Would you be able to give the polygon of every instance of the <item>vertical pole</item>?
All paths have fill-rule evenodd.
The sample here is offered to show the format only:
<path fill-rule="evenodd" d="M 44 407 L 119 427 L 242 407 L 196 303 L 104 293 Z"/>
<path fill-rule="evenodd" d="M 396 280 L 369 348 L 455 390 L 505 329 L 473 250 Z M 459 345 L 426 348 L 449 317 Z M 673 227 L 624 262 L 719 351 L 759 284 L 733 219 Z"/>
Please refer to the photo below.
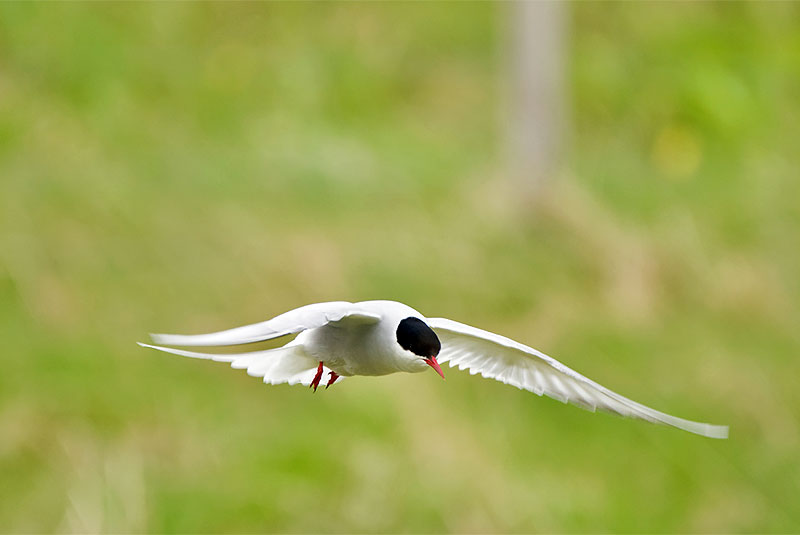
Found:
<path fill-rule="evenodd" d="M 509 169 L 515 192 L 526 205 L 537 200 L 547 182 L 559 173 L 564 149 L 567 123 L 567 101 L 565 75 L 568 23 L 568 3 L 553 0 L 523 1 L 510 3 L 510 100 L 508 137 Z"/>

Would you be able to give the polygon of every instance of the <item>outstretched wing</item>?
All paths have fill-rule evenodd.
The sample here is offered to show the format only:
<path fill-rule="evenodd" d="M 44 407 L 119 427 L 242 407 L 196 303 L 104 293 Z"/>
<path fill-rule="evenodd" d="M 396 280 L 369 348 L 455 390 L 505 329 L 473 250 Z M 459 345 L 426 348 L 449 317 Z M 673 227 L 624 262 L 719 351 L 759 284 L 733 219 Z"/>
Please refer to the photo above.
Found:
<path fill-rule="evenodd" d="M 380 321 L 380 315 L 367 311 L 352 303 L 346 302 L 328 302 L 307 305 L 290 311 L 263 322 L 212 333 L 192 335 L 162 334 L 150 334 L 156 344 L 187 346 L 226 346 L 253 343 L 298 333 L 305 330 L 336 322 L 369 324 Z"/>
<path fill-rule="evenodd" d="M 195 335 L 151 334 L 152 339 L 159 344 L 186 346 L 225 346 L 245 344 L 267 340 L 330 324 L 335 325 L 370 324 L 380 321 L 381 316 L 348 302 L 329 302 L 309 305 L 287 312 L 267 321 L 213 333 Z M 268 384 L 288 383 L 310 385 L 320 363 L 306 354 L 302 346 L 296 340 L 282 347 L 270 350 L 228 354 L 203 353 L 139 343 L 140 346 L 182 356 L 230 363 L 233 368 L 247 370 L 248 375 L 260 377 Z M 323 367 L 323 377 L 329 377 L 330 369 Z"/>
<path fill-rule="evenodd" d="M 598 409 L 625 416 L 673 426 L 697 434 L 712 438 L 728 438 L 728 427 L 696 422 L 679 418 L 657 411 L 626 398 L 598 384 L 539 351 L 499 335 L 443 318 L 430 318 L 425 320 L 443 343 L 438 358 L 439 362 L 449 362 L 451 366 L 469 370 L 471 374 L 477 374 L 539 394 L 543 394 L 563 402 L 569 402 L 593 411 Z"/>

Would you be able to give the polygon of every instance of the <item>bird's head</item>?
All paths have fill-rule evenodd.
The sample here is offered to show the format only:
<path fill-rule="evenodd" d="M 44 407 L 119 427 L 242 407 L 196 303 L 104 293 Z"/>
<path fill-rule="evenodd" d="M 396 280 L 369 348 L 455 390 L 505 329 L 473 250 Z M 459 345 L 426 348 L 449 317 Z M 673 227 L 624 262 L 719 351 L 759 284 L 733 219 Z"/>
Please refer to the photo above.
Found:
<path fill-rule="evenodd" d="M 408 317 L 400 321 L 396 332 L 397 342 L 406 352 L 410 352 L 414 357 L 422 360 L 431 367 L 444 379 L 444 375 L 440 366 L 436 358 L 439 353 L 441 348 L 441 344 L 435 332 L 421 319 L 414 317 Z"/>

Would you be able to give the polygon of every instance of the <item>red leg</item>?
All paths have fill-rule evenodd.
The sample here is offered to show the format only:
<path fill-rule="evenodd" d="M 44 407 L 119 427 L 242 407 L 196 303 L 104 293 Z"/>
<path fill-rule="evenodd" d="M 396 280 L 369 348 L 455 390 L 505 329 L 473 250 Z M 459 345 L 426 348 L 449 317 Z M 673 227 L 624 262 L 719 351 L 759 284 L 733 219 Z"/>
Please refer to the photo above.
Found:
<path fill-rule="evenodd" d="M 326 386 L 326 389 L 333 384 L 334 384 L 339 377 L 339 375 L 335 373 L 335 372 L 331 370 L 329 376 L 329 380 Z"/>
<path fill-rule="evenodd" d="M 310 385 L 314 390 L 316 393 L 316 390 L 319 385 L 323 372 L 323 362 L 321 361 L 320 360 L 317 370 L 316 374 L 312 381 Z"/>

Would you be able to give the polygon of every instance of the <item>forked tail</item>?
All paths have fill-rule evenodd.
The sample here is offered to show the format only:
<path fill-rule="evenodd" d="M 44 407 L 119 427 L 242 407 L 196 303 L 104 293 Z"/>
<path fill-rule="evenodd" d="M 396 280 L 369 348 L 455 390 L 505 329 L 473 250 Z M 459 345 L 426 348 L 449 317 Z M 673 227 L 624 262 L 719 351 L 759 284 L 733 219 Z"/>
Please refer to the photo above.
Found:
<path fill-rule="evenodd" d="M 286 383 L 292 385 L 296 384 L 311 385 L 317 373 L 319 362 L 306 354 L 302 345 L 295 340 L 280 348 L 251 352 L 228 354 L 203 353 L 147 344 L 139 342 L 138 345 L 181 356 L 200 359 L 213 360 L 219 362 L 230 362 L 233 369 L 245 369 L 250 376 L 263 377 L 264 383 L 273 385 Z M 323 365 L 323 373 L 328 374 L 333 372 Z"/>

